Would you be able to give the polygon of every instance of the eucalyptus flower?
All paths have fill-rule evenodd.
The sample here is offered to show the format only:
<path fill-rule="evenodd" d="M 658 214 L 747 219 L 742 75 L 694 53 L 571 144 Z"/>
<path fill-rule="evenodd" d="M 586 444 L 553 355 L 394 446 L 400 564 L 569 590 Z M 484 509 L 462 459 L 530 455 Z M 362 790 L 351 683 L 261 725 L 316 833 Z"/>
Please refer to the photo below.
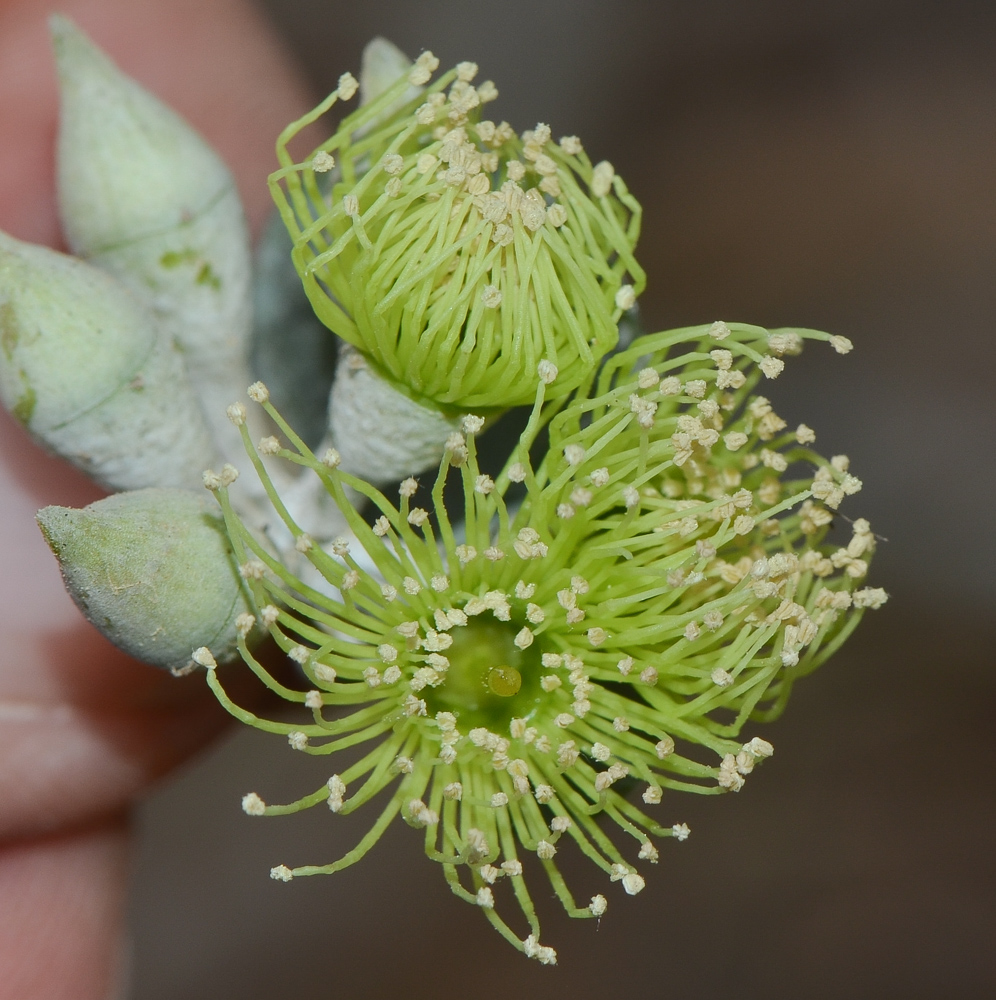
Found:
<path fill-rule="evenodd" d="M 439 60 L 425 51 L 406 74 L 340 122 L 335 134 L 301 162 L 293 160 L 287 146 L 303 129 L 355 94 L 359 85 L 347 72 L 327 100 L 283 131 L 276 146 L 281 168 L 270 177 L 271 189 L 294 243 L 293 258 L 318 317 L 343 339 L 355 346 L 396 389 L 433 408 L 484 411 L 531 403 L 539 360 L 547 359 L 559 368 L 550 396 L 574 390 L 618 340 L 617 323 L 645 286 L 645 275 L 633 255 L 641 218 L 641 208 L 607 160 L 592 164 L 576 135 L 555 141 L 546 123 L 518 135 L 507 123 L 481 119 L 481 109 L 498 95 L 490 80 L 474 86 L 478 66 L 466 61 L 430 82 Z M 426 88 L 412 98 L 413 86 Z"/>
<path fill-rule="evenodd" d="M 225 484 L 214 483 L 251 604 L 240 622 L 240 654 L 265 685 L 303 711 L 301 721 L 265 720 L 236 705 L 222 687 L 209 647 L 194 651 L 221 703 L 242 722 L 281 736 L 299 752 L 320 756 L 360 747 L 319 789 L 293 802 L 274 806 L 252 791 L 242 801 L 249 816 L 288 814 L 325 803 L 334 814 L 348 814 L 380 795 L 380 811 L 357 846 L 333 863 L 271 869 L 277 880 L 338 871 L 364 857 L 396 816 L 418 831 L 456 896 L 475 906 L 518 949 L 548 965 L 557 959 L 542 937 L 530 889 L 540 870 L 572 917 L 602 917 L 611 891 L 632 895 L 644 889 L 644 866 L 659 861 L 658 841 L 685 840 L 689 833 L 666 790 L 712 795 L 737 791 L 773 746 L 742 728 L 779 715 L 796 680 L 820 665 L 848 636 L 866 608 L 881 606 L 887 595 L 863 584 L 876 539 L 862 518 L 842 547 L 827 540 L 836 507 L 861 486 L 842 455 L 827 461 L 810 448 L 816 434 L 804 424 L 791 431 L 754 385 L 779 373 L 807 336 L 849 350 L 850 342 L 811 331 L 780 331 L 718 323 L 642 337 L 584 382 L 572 399 L 548 398 L 559 376 L 551 359 L 539 360 L 531 419 L 506 464 L 494 476 L 479 466 L 475 441 L 484 419 L 468 413 L 450 439 L 424 508 L 416 480 L 402 482 L 397 503 L 342 469 L 339 454 L 312 455 L 255 384 L 249 393 L 277 422 L 285 439 L 265 442 L 266 463 L 289 461 L 311 470 L 338 504 L 354 535 L 323 550 L 287 512 L 246 429 L 242 433 L 250 459 L 298 547 L 335 592 L 332 597 L 308 586 L 268 552 L 239 520 Z M 281 683 L 253 656 L 248 642 L 265 633 L 300 667 L 301 690 Z M 578 897 L 557 866 L 563 850 L 578 850 L 592 861 L 596 876 Z M 461 487 L 459 518 L 442 501 L 450 478 Z M 358 494 L 374 508 L 368 520 L 350 502 Z M 545 426 L 550 437 L 546 453 L 536 441 Z"/>

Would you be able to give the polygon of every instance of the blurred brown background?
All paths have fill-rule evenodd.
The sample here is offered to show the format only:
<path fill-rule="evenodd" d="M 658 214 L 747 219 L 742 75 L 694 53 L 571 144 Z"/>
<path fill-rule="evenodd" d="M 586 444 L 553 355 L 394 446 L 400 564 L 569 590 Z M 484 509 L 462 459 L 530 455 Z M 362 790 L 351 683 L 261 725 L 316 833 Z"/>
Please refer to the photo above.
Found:
<path fill-rule="evenodd" d="M 472 910 L 455 900 L 407 827 L 394 828 L 364 864 L 333 877 L 278 885 L 266 877 L 271 864 L 329 862 L 355 843 L 367 817 L 333 820 L 326 811 L 272 821 L 250 821 L 240 812 L 239 797 L 251 788 L 285 801 L 321 782 L 328 769 L 257 733 L 241 733 L 157 793 L 144 807 L 132 913 L 134 1000 L 321 997 L 506 998 L 653 996 L 766 998 L 988 998 L 996 995 L 996 807 L 990 757 L 994 710 L 994 380 L 996 369 L 996 4 L 985 2 L 528 0 L 483 3 L 313 0 L 266 0 L 264 5 L 322 95 L 346 68 L 357 72 L 363 43 L 382 33 L 413 55 L 430 47 L 445 64 L 473 58 L 502 91 L 493 113 L 522 128 L 547 120 L 557 135 L 577 132 L 594 158 L 610 158 L 647 209 L 639 256 L 651 275 L 642 311 L 648 329 L 723 319 L 829 329 L 856 342 L 846 359 L 812 345 L 769 390 L 780 414 L 815 426 L 823 453 L 847 452 L 866 487 L 845 508 L 884 535 L 871 580 L 893 595 L 837 658 L 799 689 L 785 719 L 765 731 L 777 753 L 738 796 L 701 801 L 675 795 L 660 808 L 694 829 L 687 844 L 667 842 L 638 899 L 613 891 L 602 924 L 570 922 L 543 898 L 544 938 L 558 948 L 561 966 L 551 970 L 517 956 Z M 605 889 L 595 872 L 578 864 L 579 897 Z"/>

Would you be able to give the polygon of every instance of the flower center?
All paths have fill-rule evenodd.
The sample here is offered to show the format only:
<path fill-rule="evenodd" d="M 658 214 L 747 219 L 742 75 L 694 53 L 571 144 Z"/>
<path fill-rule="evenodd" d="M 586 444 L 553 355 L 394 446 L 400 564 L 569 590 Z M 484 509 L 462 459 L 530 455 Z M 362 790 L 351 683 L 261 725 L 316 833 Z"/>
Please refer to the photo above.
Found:
<path fill-rule="evenodd" d="M 519 627 L 511 623 L 472 620 L 464 627 L 454 630 L 452 644 L 446 653 L 451 665 L 442 684 L 424 693 L 431 712 L 448 711 L 458 715 L 462 726 L 483 726 L 495 731 L 504 730 L 513 717 L 527 717 L 539 703 L 542 692 L 540 686 L 540 655 L 534 646 L 524 651 L 517 648 L 513 641 Z"/>
<path fill-rule="evenodd" d="M 503 697 L 511 697 L 518 693 L 521 687 L 522 677 L 515 667 L 501 666 L 491 668 L 488 673 L 487 681 L 489 690 L 494 694 Z"/>

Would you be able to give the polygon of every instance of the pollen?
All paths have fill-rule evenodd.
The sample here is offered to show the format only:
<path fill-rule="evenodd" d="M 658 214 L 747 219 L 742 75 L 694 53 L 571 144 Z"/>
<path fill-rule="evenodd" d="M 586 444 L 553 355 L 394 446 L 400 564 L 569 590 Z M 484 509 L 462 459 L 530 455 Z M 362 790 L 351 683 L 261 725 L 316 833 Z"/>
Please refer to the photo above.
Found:
<path fill-rule="evenodd" d="M 604 160 L 597 164 L 593 171 L 591 183 L 592 194 L 597 198 L 602 198 L 608 195 L 611 189 L 613 180 L 615 176 L 615 171 L 613 165 L 607 161 Z"/>
<path fill-rule="evenodd" d="M 347 72 L 340 76 L 337 89 L 339 96 L 342 100 L 347 101 L 353 97 L 359 88 L 359 84 L 351 73 Z"/>
<path fill-rule="evenodd" d="M 266 805 L 262 799 L 255 793 L 247 793 L 242 800 L 242 809 L 247 815 L 254 816 L 260 816 L 265 814 Z"/>
<path fill-rule="evenodd" d="M 624 284 L 617 291 L 615 297 L 615 304 L 620 310 L 627 311 L 634 307 L 636 302 L 636 293 L 631 285 Z"/>
<path fill-rule="evenodd" d="M 540 379 L 545 385 L 549 385 L 556 381 L 559 374 L 557 366 L 547 359 L 543 359 L 538 363 L 537 370 Z"/>
<path fill-rule="evenodd" d="M 314 154 L 311 161 L 311 169 L 317 173 L 326 173 L 332 170 L 335 166 L 335 158 L 325 150 L 319 149 Z"/>

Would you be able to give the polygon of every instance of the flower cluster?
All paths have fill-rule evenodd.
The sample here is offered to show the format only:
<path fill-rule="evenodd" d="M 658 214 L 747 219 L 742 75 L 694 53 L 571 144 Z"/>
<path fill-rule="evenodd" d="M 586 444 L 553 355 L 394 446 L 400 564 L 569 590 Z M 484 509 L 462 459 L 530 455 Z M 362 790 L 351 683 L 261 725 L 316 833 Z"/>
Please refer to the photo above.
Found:
<path fill-rule="evenodd" d="M 293 242 L 293 260 L 319 318 L 351 345 L 337 371 L 320 459 L 281 418 L 261 381 L 221 416 L 228 385 L 248 382 L 250 247 L 230 174 L 185 123 L 121 73 L 68 22 L 55 21 L 62 96 L 59 185 L 68 241 L 85 261 L 0 236 L 0 401 L 46 445 L 120 493 L 79 511 L 51 506 L 38 516 L 75 602 L 122 649 L 180 675 L 201 665 L 217 698 L 239 720 L 285 738 L 296 751 L 339 759 L 322 787 L 291 804 L 271 805 L 253 791 L 242 800 L 248 815 L 280 815 L 323 804 L 342 815 L 376 799 L 380 812 L 355 848 L 330 865 L 273 868 L 276 880 L 343 869 L 365 855 L 396 816 L 419 831 L 455 894 L 478 908 L 516 948 L 548 965 L 557 955 L 542 937 L 531 891 L 540 868 L 569 915 L 601 918 L 614 883 L 631 896 L 645 888 L 641 865 L 658 861 L 660 841 L 689 837 L 664 791 L 736 792 L 773 747 L 743 727 L 778 715 L 797 680 L 824 661 L 886 593 L 864 585 L 876 539 L 863 518 L 838 545 L 829 536 L 842 501 L 862 488 L 844 456 L 822 459 L 809 426 L 788 427 L 755 385 L 778 376 L 807 337 L 848 352 L 846 337 L 720 323 L 644 336 L 615 355 L 620 317 L 633 307 L 646 279 L 634 256 L 641 208 L 607 160 L 593 165 L 574 135 L 556 141 L 546 124 L 520 134 L 480 113 L 498 92 L 467 62 L 433 80 L 438 60 L 425 52 L 413 63 L 382 39 L 366 49 L 362 103 L 305 162 L 293 162 L 287 144 L 361 85 L 346 73 L 331 96 L 281 134 L 271 188 Z M 216 666 L 236 656 L 303 717 L 291 722 L 263 719 L 233 703 Z M 530 418 L 502 469 L 481 467 L 476 438 L 497 410 L 532 405 Z M 600 880 L 583 890 L 568 885 L 558 861 L 570 849 L 592 860 Z M 299 669 L 289 683 L 271 674 L 253 651 L 270 638 Z M 200 477 L 222 506 L 224 527 L 185 489 Z M 234 462 L 245 447 L 258 476 L 241 483 Z M 396 504 L 371 485 L 404 477 Z M 424 489 L 410 474 L 440 462 L 434 484 Z"/>
<path fill-rule="evenodd" d="M 233 704 L 212 668 L 207 679 L 223 704 L 242 721 L 280 735 L 299 751 L 322 756 L 365 744 L 369 749 L 313 793 L 288 805 L 269 805 L 252 792 L 242 802 L 249 815 L 278 815 L 325 803 L 335 813 L 349 813 L 383 793 L 381 812 L 357 847 L 330 865 L 272 869 L 277 880 L 337 871 L 360 860 L 396 815 L 424 834 L 426 856 L 440 863 L 454 894 L 476 906 L 515 947 L 547 964 L 557 957 L 544 943 L 528 886 L 541 867 L 568 914 L 600 918 L 608 904 L 601 890 L 580 904 L 557 866 L 566 844 L 589 857 L 606 881 L 633 895 L 645 886 L 637 866 L 658 861 L 657 839 L 688 837 L 686 824 L 656 817 L 665 789 L 712 794 L 737 791 L 773 746 L 756 735 L 743 743 L 743 725 L 772 718 L 782 711 L 794 682 L 824 661 L 854 628 L 864 609 L 881 606 L 887 595 L 863 584 L 876 539 L 863 519 L 842 547 L 826 542 L 837 506 L 862 486 L 842 455 L 828 461 L 809 448 L 816 434 L 803 424 L 792 431 L 754 387 L 761 377 L 775 378 L 806 336 L 849 350 L 845 338 L 718 323 L 641 337 L 591 375 L 570 399 L 548 397 L 558 375 L 550 358 L 540 361 L 532 417 L 504 468 L 493 475 L 479 467 L 475 438 L 484 420 L 470 414 L 450 440 L 424 509 L 415 479 L 402 482 L 398 504 L 339 468 L 336 452 L 315 457 L 269 404 L 262 385 L 250 393 L 278 423 L 287 441 L 268 439 L 258 451 L 241 428 L 253 464 L 301 552 L 330 586 L 325 590 L 307 585 L 271 554 L 233 512 L 226 483 L 211 482 L 223 508 L 253 609 L 239 618 L 241 656 L 272 690 L 310 713 L 306 722 L 266 721 Z M 320 477 L 355 534 L 323 551 L 282 507 L 259 453 L 304 466 Z M 280 684 L 252 655 L 249 639 L 268 633 L 302 670 L 303 691 Z M 455 524 L 442 498 L 451 477 L 462 487 L 462 515 Z M 351 502 L 359 494 L 377 515 L 365 520 Z M 194 658 L 213 667 L 209 649 Z"/>
<path fill-rule="evenodd" d="M 301 163 L 294 162 L 286 146 L 300 131 L 359 89 L 350 73 L 321 105 L 286 129 L 276 145 L 281 168 L 270 177 L 272 191 L 294 243 L 293 258 L 318 317 L 335 332 L 365 353 L 381 373 L 418 398 L 438 406 L 480 410 L 530 404 L 535 388 L 537 363 L 545 357 L 559 368 L 551 396 L 575 389 L 617 340 L 617 322 L 643 289 L 646 276 L 632 255 L 640 226 L 641 208 L 607 160 L 593 166 L 575 135 L 555 141 L 547 124 L 518 134 L 506 123 L 480 119 L 481 108 L 498 95 L 490 80 L 474 87 L 477 65 L 464 61 L 425 88 L 439 62 L 428 51 L 420 56 L 408 75 L 340 122 L 337 132 Z"/>

